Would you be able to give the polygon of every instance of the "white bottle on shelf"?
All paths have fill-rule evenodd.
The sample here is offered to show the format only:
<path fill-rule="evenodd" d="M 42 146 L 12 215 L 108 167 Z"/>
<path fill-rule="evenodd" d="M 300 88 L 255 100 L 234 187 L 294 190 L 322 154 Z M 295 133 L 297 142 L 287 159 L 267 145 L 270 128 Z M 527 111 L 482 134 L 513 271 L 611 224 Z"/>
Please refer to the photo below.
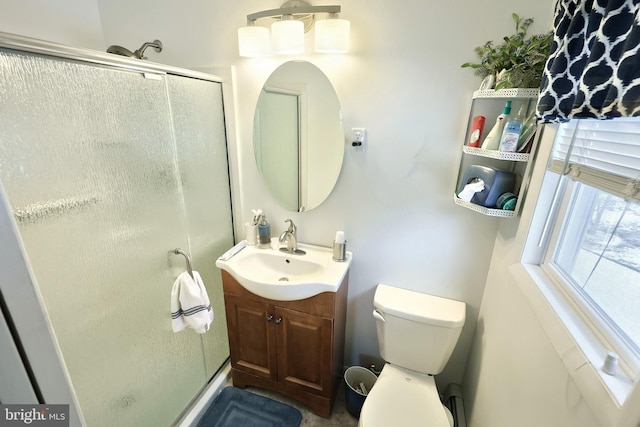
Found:
<path fill-rule="evenodd" d="M 481 148 L 488 150 L 498 150 L 500 143 L 501 138 L 505 125 L 508 120 L 511 110 L 512 101 L 507 101 L 503 110 L 501 114 L 497 116 L 496 122 L 494 126 L 486 137 L 482 144 Z"/>

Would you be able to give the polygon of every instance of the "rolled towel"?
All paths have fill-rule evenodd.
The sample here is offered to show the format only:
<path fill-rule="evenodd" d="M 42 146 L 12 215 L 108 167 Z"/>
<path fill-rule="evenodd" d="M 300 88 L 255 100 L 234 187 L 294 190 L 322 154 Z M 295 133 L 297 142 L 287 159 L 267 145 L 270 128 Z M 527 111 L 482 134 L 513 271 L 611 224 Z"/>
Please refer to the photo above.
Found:
<path fill-rule="evenodd" d="M 181 273 L 177 278 L 173 285 L 171 293 L 171 308 L 172 328 L 174 332 L 180 332 L 186 328 L 190 328 L 201 334 L 207 332 L 214 318 L 214 314 L 211 306 L 210 301 L 202 280 L 198 272 L 193 270 L 193 278 L 186 272 Z"/>

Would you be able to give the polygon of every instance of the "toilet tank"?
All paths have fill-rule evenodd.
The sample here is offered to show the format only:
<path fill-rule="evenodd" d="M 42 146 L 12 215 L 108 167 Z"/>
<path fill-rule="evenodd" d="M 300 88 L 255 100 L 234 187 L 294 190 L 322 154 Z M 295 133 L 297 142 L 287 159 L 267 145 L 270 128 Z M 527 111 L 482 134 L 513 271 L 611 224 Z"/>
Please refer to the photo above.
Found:
<path fill-rule="evenodd" d="M 435 375 L 443 370 L 456 344 L 465 321 L 466 304 L 462 302 L 381 284 L 376 289 L 374 300 L 374 316 L 376 320 L 380 353 L 385 361 L 394 365 L 420 372 Z"/>

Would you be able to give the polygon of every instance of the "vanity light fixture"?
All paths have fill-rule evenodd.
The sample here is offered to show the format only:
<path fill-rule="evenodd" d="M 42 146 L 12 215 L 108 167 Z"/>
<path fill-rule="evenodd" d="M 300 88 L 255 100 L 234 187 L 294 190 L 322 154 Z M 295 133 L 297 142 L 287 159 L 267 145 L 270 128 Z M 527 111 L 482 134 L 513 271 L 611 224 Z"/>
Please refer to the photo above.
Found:
<path fill-rule="evenodd" d="M 315 21 L 315 51 L 326 53 L 344 53 L 348 51 L 350 26 L 350 21 L 337 18 L 342 8 L 338 5 L 312 6 L 301 0 L 290 0 L 277 9 L 267 10 L 247 15 L 247 26 L 238 29 L 239 54 L 244 57 L 253 57 L 268 56 L 271 52 L 281 54 L 298 54 L 304 52 L 304 33 L 312 29 Z M 256 21 L 264 18 L 271 18 L 276 20 L 271 26 L 271 38 L 267 28 L 256 25 Z M 316 14 L 327 14 L 326 19 L 320 19 L 316 21 Z"/>
<path fill-rule="evenodd" d="M 293 15 L 283 15 L 280 21 L 274 22 L 271 26 L 271 40 L 273 52 L 279 54 L 300 54 L 304 52 L 304 22 L 293 19 Z"/>
<path fill-rule="evenodd" d="M 242 57 L 257 57 L 268 56 L 270 53 L 270 44 L 269 31 L 266 27 L 255 26 L 253 22 L 251 22 L 245 27 L 238 28 L 239 53 Z"/>
<path fill-rule="evenodd" d="M 338 18 L 338 13 L 330 13 L 327 19 L 317 21 L 315 33 L 315 48 L 316 52 L 331 53 L 346 53 L 349 49 L 350 21 Z"/>
<path fill-rule="evenodd" d="M 260 27 L 251 22 L 249 26 L 238 28 L 238 44 L 240 51 L 240 56 L 253 57 L 268 56 L 271 50 L 269 38 L 269 30 L 264 27 Z"/>

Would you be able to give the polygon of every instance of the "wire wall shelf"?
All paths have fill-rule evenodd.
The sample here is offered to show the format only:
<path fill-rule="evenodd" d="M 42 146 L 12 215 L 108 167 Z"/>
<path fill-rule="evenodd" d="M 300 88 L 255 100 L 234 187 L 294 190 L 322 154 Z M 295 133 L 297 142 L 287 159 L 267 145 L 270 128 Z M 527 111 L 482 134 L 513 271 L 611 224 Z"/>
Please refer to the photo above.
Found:
<path fill-rule="evenodd" d="M 514 211 L 498 209 L 489 208 L 472 203 L 464 201 L 459 198 L 454 193 L 453 197 L 456 204 L 466 208 L 483 214 L 488 216 L 501 217 L 514 217 L 515 213 Z"/>
<path fill-rule="evenodd" d="M 478 156 L 496 159 L 512 161 L 527 162 L 529 159 L 529 153 L 505 152 L 495 150 L 488 150 L 480 148 L 475 147 L 463 146 L 463 151 L 464 153 Z"/>
<path fill-rule="evenodd" d="M 537 98 L 539 94 L 539 89 L 535 88 L 510 88 L 512 89 L 490 90 L 478 90 L 473 93 L 473 98 L 508 98 L 512 99 L 525 98 Z"/>

